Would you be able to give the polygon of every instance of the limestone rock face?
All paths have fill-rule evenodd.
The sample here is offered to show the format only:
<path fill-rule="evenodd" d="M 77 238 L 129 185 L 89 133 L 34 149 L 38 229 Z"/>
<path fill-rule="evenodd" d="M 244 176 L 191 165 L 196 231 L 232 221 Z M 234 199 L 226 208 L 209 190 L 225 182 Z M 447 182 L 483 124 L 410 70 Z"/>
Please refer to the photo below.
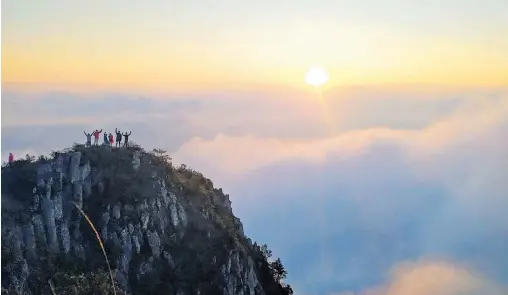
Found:
<path fill-rule="evenodd" d="M 160 294 L 149 288 L 161 288 L 154 282 L 165 282 L 165 294 L 206 294 L 251 295 L 271 294 L 258 278 L 260 272 L 251 254 L 252 244 L 244 235 L 241 221 L 233 216 L 229 197 L 213 187 L 211 181 L 189 170 L 179 171 L 153 154 L 139 149 L 113 149 L 102 147 L 76 147 L 60 153 L 48 160 L 29 163 L 16 163 L 11 167 L 2 168 L 2 273 L 2 287 L 16 294 L 24 294 L 37 288 L 38 280 L 43 286 L 55 273 L 68 271 L 64 265 L 79 265 L 81 269 L 92 271 L 106 268 L 106 263 L 95 234 L 86 220 L 77 209 L 82 209 L 94 225 L 103 243 L 119 286 L 131 293 Z"/>

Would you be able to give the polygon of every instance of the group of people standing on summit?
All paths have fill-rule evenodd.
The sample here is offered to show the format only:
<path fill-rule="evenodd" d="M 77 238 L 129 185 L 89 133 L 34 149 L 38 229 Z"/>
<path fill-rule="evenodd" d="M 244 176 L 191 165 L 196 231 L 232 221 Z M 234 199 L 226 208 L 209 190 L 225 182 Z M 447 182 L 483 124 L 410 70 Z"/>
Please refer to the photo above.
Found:
<path fill-rule="evenodd" d="M 122 139 L 124 139 L 123 143 L 123 147 L 128 147 L 129 137 L 132 133 L 131 131 L 123 133 L 115 127 L 116 139 L 116 147 L 122 147 Z M 92 135 L 94 138 L 94 145 L 99 145 L 99 141 L 100 135 L 103 130 L 96 130 L 91 133 L 84 132 L 86 139 L 86 146 L 91 148 L 92 144 Z M 112 133 L 104 132 L 103 137 L 103 141 L 102 145 L 112 147 L 114 142 L 114 137 Z M 9 165 L 14 162 L 14 155 L 11 153 L 9 153 L 8 160 Z"/>
<path fill-rule="evenodd" d="M 122 145 L 122 138 L 124 138 L 123 147 L 127 147 L 128 145 L 128 141 L 130 134 L 131 136 L 131 131 L 123 133 L 115 127 L 116 139 L 116 147 L 121 147 Z M 97 129 L 91 133 L 87 133 L 85 130 L 84 133 L 87 139 L 86 144 L 87 147 L 90 147 L 92 144 L 91 140 L 93 135 L 94 139 L 94 145 L 98 145 L 99 143 L 100 134 L 101 134 L 103 130 L 99 130 Z M 114 141 L 114 137 L 112 133 L 110 133 L 104 132 L 103 139 L 103 145 L 107 145 L 111 147 L 113 146 Z"/>

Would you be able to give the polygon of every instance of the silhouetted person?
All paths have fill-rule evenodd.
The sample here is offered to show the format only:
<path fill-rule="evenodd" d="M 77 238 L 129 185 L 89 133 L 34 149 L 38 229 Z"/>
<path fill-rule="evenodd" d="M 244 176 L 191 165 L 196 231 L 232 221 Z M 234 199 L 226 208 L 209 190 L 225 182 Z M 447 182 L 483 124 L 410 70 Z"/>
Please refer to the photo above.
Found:
<path fill-rule="evenodd" d="M 120 130 L 117 130 L 117 128 L 115 128 L 116 138 L 116 147 L 120 147 L 121 145 L 122 138 L 122 134 Z"/>
<path fill-rule="evenodd" d="M 90 133 L 86 133 L 86 131 L 84 131 L 84 135 L 85 134 L 87 138 L 86 145 L 87 147 L 91 146 L 91 140 L 92 134 Z"/>
<path fill-rule="evenodd" d="M 9 166 L 12 165 L 13 161 L 14 161 L 14 157 L 12 153 L 9 153 L 8 162 Z"/>
<path fill-rule="evenodd" d="M 102 144 L 106 145 L 110 145 L 108 137 L 108 133 L 106 132 L 104 132 L 103 139 L 104 143 Z"/>
<path fill-rule="evenodd" d="M 102 128 L 100 131 L 96 129 L 96 130 L 92 132 L 94 133 L 92 133 L 94 137 L 94 145 L 98 145 L 98 143 L 99 137 L 101 132 L 102 134 Z"/>
<path fill-rule="evenodd" d="M 131 131 L 128 133 L 124 133 L 123 135 L 125 139 L 124 140 L 124 147 L 127 147 L 128 145 L 128 138 L 131 134 L 132 133 Z"/>
<path fill-rule="evenodd" d="M 109 138 L 109 144 L 112 148 L 114 141 L 114 137 L 111 132 L 110 134 L 109 132 L 108 140 Z"/>

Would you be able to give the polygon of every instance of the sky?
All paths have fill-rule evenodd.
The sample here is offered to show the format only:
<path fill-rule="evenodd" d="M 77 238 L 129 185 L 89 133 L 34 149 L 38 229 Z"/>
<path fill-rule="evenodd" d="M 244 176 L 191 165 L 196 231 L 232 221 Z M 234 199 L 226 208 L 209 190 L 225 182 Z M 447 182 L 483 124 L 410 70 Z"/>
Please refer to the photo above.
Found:
<path fill-rule="evenodd" d="M 196 1 L 183 0 L 79 1 L 51 0 L 34 2 L 30 0 L 4 0 L 2 4 L 2 85 L 17 89 L 104 90 L 151 92 L 188 92 L 233 88 L 250 89 L 264 87 L 301 87 L 305 71 L 311 66 L 324 66 L 331 74 L 330 86 L 375 84 L 430 83 L 470 85 L 502 85 L 508 82 L 508 38 L 507 2 L 503 0 L 434 0 L 419 4 L 415 1 L 392 0 L 382 1 L 369 0 L 315 1 L 266 0 L 252 1 L 225 0 L 220 2 L 208 0 Z"/>
<path fill-rule="evenodd" d="M 12 151 L 17 158 L 29 153 L 37 155 L 86 141 L 82 131 L 95 129 L 132 131 L 131 139 L 147 148 L 166 148 L 176 164 L 183 163 L 202 172 L 231 197 L 234 214 L 242 220 L 247 236 L 268 245 L 288 269 L 288 279 L 297 295 L 508 295 L 508 174 L 508 38 L 508 1 L 431 1 L 418 5 L 412 1 L 282 1 L 156 1 L 46 1 L 2 0 L 2 161 Z M 319 91 L 303 83 L 306 70 L 320 65 L 330 73 L 330 82 Z"/>

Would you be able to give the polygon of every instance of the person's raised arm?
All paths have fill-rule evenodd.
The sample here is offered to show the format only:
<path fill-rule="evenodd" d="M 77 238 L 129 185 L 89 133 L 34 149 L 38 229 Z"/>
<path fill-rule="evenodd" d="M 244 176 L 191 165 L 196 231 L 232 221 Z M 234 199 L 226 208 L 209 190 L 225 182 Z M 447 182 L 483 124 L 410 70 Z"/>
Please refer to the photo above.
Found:
<path fill-rule="evenodd" d="M 98 133 L 100 133 L 98 134 L 102 133 L 103 130 L 101 129 Z"/>
<path fill-rule="evenodd" d="M 115 129 L 115 133 L 118 133 L 118 131 L 116 127 Z"/>
<path fill-rule="evenodd" d="M 130 131 L 128 135 L 129 136 L 130 136 L 132 132 Z"/>
<path fill-rule="evenodd" d="M 84 134 L 87 135 L 86 131 L 84 131 Z"/>

